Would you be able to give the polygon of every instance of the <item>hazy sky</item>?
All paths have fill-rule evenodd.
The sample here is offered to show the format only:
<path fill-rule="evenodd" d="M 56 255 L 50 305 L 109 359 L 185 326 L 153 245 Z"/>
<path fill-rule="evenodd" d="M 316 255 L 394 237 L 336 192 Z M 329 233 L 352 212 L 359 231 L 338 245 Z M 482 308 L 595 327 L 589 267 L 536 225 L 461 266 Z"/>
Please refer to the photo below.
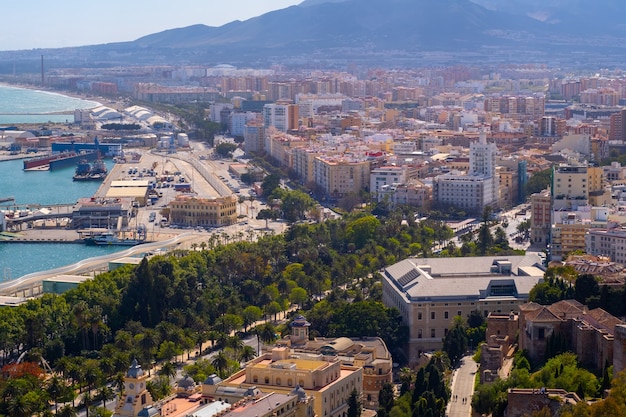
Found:
<path fill-rule="evenodd" d="M 234 20 L 245 20 L 273 10 L 277 10 L 301 3 L 303 0 L 102 0 L 98 1 L 80 0 L 19 0 L 2 2 L 0 25 L 0 50 L 10 50 L 90 45 L 122 41 L 131 41 L 146 35 L 169 29 L 201 24 L 212 26 L 220 26 Z"/>

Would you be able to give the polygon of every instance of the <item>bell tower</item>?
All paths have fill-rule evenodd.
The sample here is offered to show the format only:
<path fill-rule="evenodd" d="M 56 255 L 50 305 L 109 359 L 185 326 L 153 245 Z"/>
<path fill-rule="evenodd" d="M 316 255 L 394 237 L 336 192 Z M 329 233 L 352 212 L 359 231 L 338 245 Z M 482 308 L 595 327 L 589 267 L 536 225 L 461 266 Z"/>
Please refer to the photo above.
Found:
<path fill-rule="evenodd" d="M 120 398 L 115 410 L 114 417 L 136 417 L 145 408 L 152 406 L 154 402 L 150 393 L 146 387 L 147 376 L 138 364 L 135 358 L 128 370 L 124 380 L 124 393 Z"/>

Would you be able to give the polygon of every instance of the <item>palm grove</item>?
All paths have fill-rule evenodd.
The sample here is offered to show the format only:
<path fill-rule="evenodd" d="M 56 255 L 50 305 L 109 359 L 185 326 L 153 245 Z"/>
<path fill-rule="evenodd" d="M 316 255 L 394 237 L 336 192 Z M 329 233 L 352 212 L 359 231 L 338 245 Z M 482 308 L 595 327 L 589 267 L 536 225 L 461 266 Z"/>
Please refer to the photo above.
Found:
<path fill-rule="evenodd" d="M 169 363 L 211 346 L 221 351 L 211 363 L 201 362 L 185 371 L 199 381 L 213 371 L 224 376 L 239 368 L 241 361 L 249 360 L 253 354 L 232 331 L 257 332 L 261 341 L 271 342 L 278 330 L 269 322 L 250 328 L 262 318 L 272 318 L 294 306 L 305 312 L 312 323 L 311 334 L 326 336 L 381 336 L 398 359 L 402 358 L 401 348 L 408 334 L 397 312 L 382 305 L 381 282 L 377 271 L 409 256 L 431 256 L 434 243 L 446 247 L 442 254 L 455 256 L 512 252 L 500 239 L 489 238 L 490 232 L 465 237 L 461 249 L 446 244 L 452 237 L 452 231 L 440 222 L 431 220 L 416 222 L 411 212 L 394 211 L 384 216 L 375 216 L 368 212 L 356 213 L 317 224 L 293 224 L 283 236 L 266 235 L 255 242 L 242 239 L 234 244 L 216 234 L 190 251 L 176 251 L 168 255 L 145 259 L 136 267 L 126 267 L 100 275 L 63 295 L 46 295 L 13 309 L 0 309 L 0 348 L 3 365 L 25 352 L 26 363 L 38 363 L 43 356 L 56 372 L 54 379 L 46 378 L 37 366 L 29 367 L 27 372 L 15 367 L 0 380 L 0 414 L 16 416 L 44 413 L 46 401 L 67 403 L 79 398 L 85 402 L 95 399 L 105 402 L 110 398 L 105 382 L 119 382 L 132 359 L 136 358 L 144 369 L 151 369 L 158 361 L 160 377 L 151 382 L 150 388 L 156 399 L 165 396 L 170 388 Z M 308 204 L 305 196 L 278 191 L 276 195 L 295 208 L 288 216 L 294 222 Z"/>

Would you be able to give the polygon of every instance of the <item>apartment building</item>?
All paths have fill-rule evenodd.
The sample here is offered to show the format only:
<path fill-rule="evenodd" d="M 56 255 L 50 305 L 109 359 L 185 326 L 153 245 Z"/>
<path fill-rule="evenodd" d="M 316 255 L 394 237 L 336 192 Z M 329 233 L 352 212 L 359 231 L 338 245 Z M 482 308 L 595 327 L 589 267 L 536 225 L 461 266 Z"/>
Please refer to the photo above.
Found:
<path fill-rule="evenodd" d="M 531 206 L 531 241 L 534 243 L 545 244 L 549 243 L 552 220 L 551 217 L 552 213 L 551 202 L 551 195 L 550 190 L 546 189 L 538 193 L 532 194 L 530 198 Z"/>
<path fill-rule="evenodd" d="M 456 262 L 441 258 L 412 258 L 404 260 L 386 268 L 383 274 L 383 301 L 386 306 L 398 309 L 404 322 L 409 328 L 408 356 L 410 364 L 416 364 L 421 353 L 442 349 L 443 339 L 452 325 L 455 316 L 468 317 L 472 311 L 480 311 L 486 318 L 489 313 L 507 313 L 518 310 L 518 306 L 527 302 L 530 290 L 543 278 L 544 269 L 540 255 L 533 253 L 522 256 L 482 257 L 463 258 Z"/>
<path fill-rule="evenodd" d="M 554 211 L 552 215 L 553 222 L 551 226 L 551 255 L 553 260 L 558 260 L 565 259 L 570 252 L 577 251 L 585 251 L 586 247 L 586 234 L 593 228 L 601 228 L 606 227 L 608 219 L 608 209 L 603 207 L 586 207 L 576 211 Z"/>
<path fill-rule="evenodd" d="M 298 106 L 294 104 L 273 103 L 264 105 L 262 115 L 265 128 L 273 127 L 282 132 L 285 132 L 298 129 L 299 125 L 299 117 Z"/>
<path fill-rule="evenodd" d="M 393 206 L 409 206 L 419 208 L 424 211 L 429 209 L 432 203 L 432 199 L 431 188 L 422 183 L 421 181 L 413 179 L 404 184 L 396 185 L 386 185 L 382 186 L 378 193 L 378 201 L 386 201 Z"/>
<path fill-rule="evenodd" d="M 591 255 L 609 257 L 611 261 L 626 265 L 626 228 L 621 228 L 605 229 L 590 229 L 585 237 L 585 252 Z"/>
<path fill-rule="evenodd" d="M 200 198 L 189 196 L 181 195 L 171 202 L 168 207 L 170 211 L 170 223 L 176 225 L 194 227 L 217 227 L 230 225 L 236 223 L 237 219 L 237 198 L 233 195 L 225 197 L 209 198 Z"/>
<path fill-rule="evenodd" d="M 556 210 L 565 209 L 569 210 L 586 205 L 589 199 L 590 192 L 603 191 L 602 175 L 603 171 L 601 167 L 591 167 L 579 165 L 578 166 L 562 164 L 553 170 L 553 180 L 552 185 L 554 198 L 552 207 Z"/>
<path fill-rule="evenodd" d="M 383 186 L 396 184 L 397 185 L 407 183 L 407 171 L 406 167 L 398 166 L 384 166 L 372 170 L 370 174 L 370 192 L 377 201 L 381 201 L 381 190 Z"/>
<path fill-rule="evenodd" d="M 265 150 L 265 128 L 260 120 L 255 120 L 247 122 L 244 128 L 244 148 L 245 152 L 251 152 L 260 153 Z"/>
<path fill-rule="evenodd" d="M 314 173 L 315 183 L 324 190 L 326 194 L 334 198 L 339 198 L 350 193 L 357 193 L 369 186 L 370 174 L 370 161 L 351 157 L 339 157 L 317 156 L 314 161 Z"/>
<path fill-rule="evenodd" d="M 499 201 L 499 183 L 496 168 L 496 145 L 492 143 L 487 143 L 486 134 L 481 132 L 478 142 L 470 143 L 469 168 L 468 176 L 455 173 L 449 173 L 435 177 L 433 181 L 433 202 L 438 205 L 452 205 L 472 213 L 481 213 L 485 206 L 498 207 Z"/>

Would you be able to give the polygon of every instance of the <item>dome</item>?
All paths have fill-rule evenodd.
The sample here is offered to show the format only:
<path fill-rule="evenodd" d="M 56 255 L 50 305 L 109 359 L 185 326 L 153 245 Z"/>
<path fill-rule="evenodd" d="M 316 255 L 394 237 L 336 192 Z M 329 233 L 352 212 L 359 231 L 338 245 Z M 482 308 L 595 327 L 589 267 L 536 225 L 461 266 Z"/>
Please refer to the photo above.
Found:
<path fill-rule="evenodd" d="M 190 376 L 186 376 L 188 377 L 182 379 L 178 382 L 178 386 L 181 388 L 185 388 L 185 389 L 194 387 L 196 384 L 194 380 Z"/>
<path fill-rule="evenodd" d="M 208 385 L 217 385 L 221 383 L 222 381 L 221 377 L 220 379 L 216 374 L 212 374 L 208 376 L 203 383 L 203 384 Z"/>
<path fill-rule="evenodd" d="M 144 375 L 144 373 L 140 365 L 139 366 L 135 358 L 133 361 L 127 372 L 126 376 L 129 378 L 138 378 Z"/>
<path fill-rule="evenodd" d="M 297 327 L 306 327 L 310 326 L 310 324 L 303 315 L 298 315 L 293 321 L 291 324 L 292 326 Z"/>

